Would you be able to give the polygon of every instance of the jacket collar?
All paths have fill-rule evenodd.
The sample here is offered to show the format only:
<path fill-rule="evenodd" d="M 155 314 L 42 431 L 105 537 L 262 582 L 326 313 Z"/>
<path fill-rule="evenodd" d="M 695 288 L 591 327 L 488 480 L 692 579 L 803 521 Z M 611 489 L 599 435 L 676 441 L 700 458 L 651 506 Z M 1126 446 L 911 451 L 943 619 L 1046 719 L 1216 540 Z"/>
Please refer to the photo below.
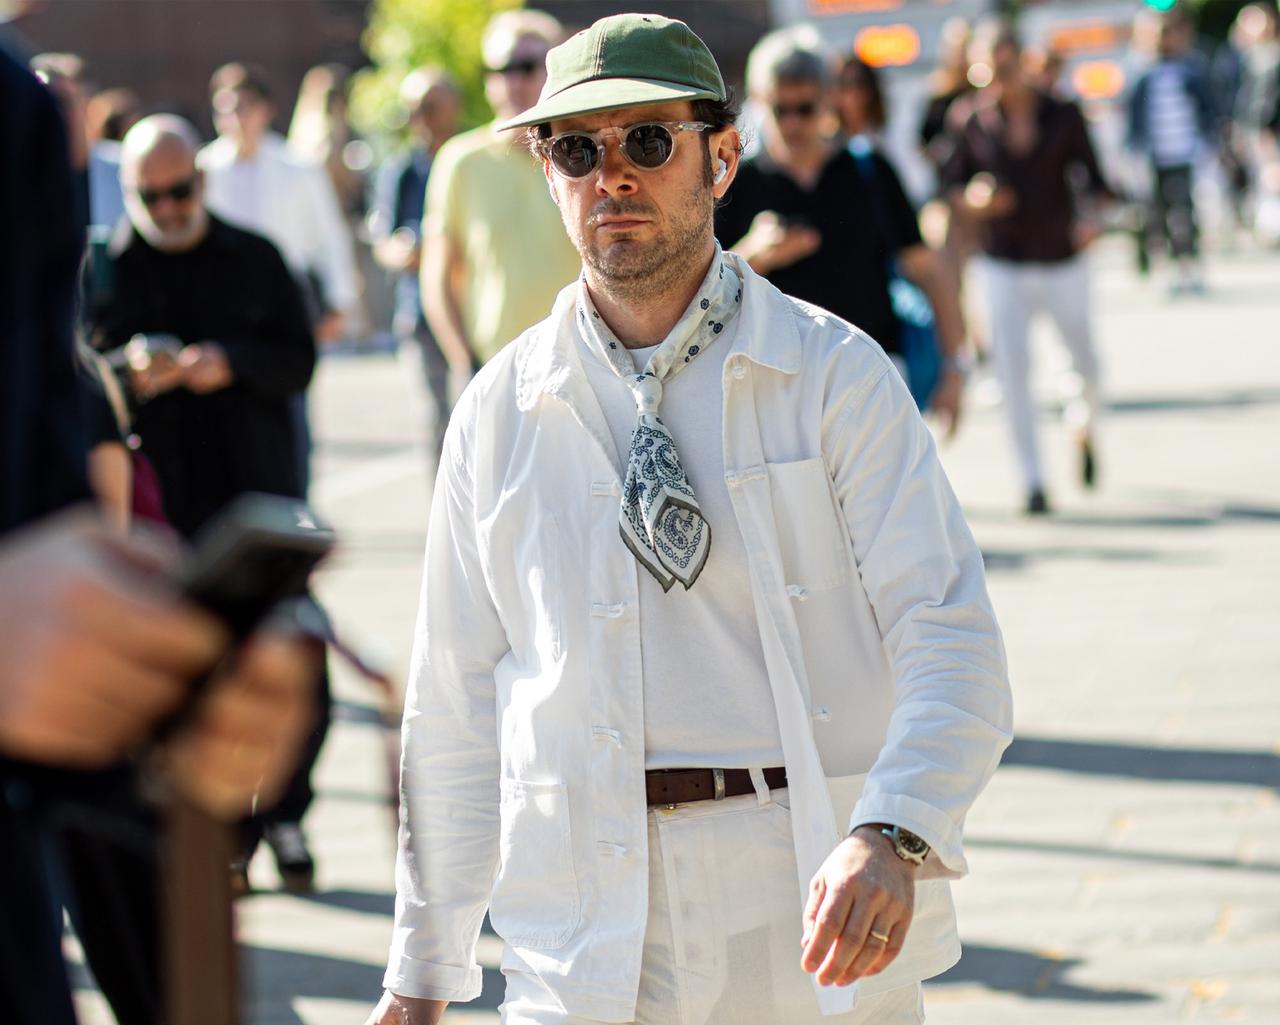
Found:
<path fill-rule="evenodd" d="M 571 394 L 575 383 L 586 384 L 574 341 L 576 329 L 574 322 L 576 281 L 559 292 L 550 316 L 532 329 L 521 351 L 516 355 L 517 371 L 516 394 L 517 407 L 523 412 L 531 410 L 542 394 L 552 394 L 572 402 Z M 789 300 L 736 253 L 726 252 L 725 256 L 742 278 L 743 302 L 733 350 L 758 364 L 788 374 L 799 373 L 802 358 L 800 334 Z"/>

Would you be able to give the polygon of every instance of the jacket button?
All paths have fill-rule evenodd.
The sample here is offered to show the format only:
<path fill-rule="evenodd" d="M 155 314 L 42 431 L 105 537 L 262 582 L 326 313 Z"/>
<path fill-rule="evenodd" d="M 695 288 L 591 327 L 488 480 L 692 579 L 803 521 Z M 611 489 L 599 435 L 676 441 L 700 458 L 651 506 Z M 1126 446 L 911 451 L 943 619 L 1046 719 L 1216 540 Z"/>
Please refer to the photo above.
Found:
<path fill-rule="evenodd" d="M 741 360 L 739 360 L 734 363 L 732 370 L 732 374 L 735 379 L 742 380 L 746 375 L 746 368 Z"/>

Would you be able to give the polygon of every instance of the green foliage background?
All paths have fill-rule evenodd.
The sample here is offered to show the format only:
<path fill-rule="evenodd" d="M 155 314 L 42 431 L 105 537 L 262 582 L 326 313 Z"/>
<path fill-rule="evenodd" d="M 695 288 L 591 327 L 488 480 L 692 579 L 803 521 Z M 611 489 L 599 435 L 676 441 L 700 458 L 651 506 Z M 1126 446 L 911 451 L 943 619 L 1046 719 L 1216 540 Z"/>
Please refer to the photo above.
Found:
<path fill-rule="evenodd" d="M 444 66 L 458 79 L 464 94 L 464 128 L 487 121 L 493 115 L 484 97 L 484 78 L 480 42 L 485 25 L 496 12 L 523 6 L 522 0 L 374 0 L 363 42 L 373 64 L 356 75 L 351 97 L 353 121 L 366 136 L 376 140 L 398 133 L 405 123 L 396 98 L 401 81 L 410 70 L 425 63 Z"/>

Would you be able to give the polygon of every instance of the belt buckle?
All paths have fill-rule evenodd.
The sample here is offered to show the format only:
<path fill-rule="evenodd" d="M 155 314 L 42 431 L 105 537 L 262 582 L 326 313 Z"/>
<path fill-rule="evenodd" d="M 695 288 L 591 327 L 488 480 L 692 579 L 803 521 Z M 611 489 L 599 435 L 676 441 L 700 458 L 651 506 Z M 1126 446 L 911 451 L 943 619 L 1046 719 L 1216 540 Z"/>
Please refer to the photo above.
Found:
<path fill-rule="evenodd" d="M 713 801 L 720 801 L 725 799 L 726 794 L 724 770 L 720 768 L 712 768 L 712 772 L 714 788 Z"/>

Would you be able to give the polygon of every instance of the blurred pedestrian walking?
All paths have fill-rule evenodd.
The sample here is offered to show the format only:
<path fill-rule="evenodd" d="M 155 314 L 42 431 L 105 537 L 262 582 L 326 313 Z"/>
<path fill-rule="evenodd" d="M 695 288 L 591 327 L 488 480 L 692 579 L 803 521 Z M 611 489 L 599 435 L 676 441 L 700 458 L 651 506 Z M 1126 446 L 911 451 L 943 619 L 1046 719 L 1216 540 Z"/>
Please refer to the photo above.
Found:
<path fill-rule="evenodd" d="M 937 392 L 938 410 L 951 427 L 958 417 L 962 383 L 958 357 L 964 339 L 955 291 L 947 289 L 932 253 L 922 242 L 915 213 L 891 164 L 867 141 L 883 120 L 883 104 L 869 79 L 851 65 L 841 69 L 842 110 L 856 134 L 849 140 L 860 157 L 851 152 L 844 138 L 828 139 L 822 132 L 822 114 L 829 109 L 831 72 L 817 40 L 803 31 L 783 30 L 765 37 L 753 50 L 748 63 L 748 86 L 765 115 L 760 152 L 743 162 L 732 188 L 716 212 L 716 236 L 780 289 L 831 311 L 874 337 L 909 379 L 910 373 L 902 344 L 904 331 L 889 290 L 898 270 L 924 290 L 943 327 L 947 383 Z"/>
<path fill-rule="evenodd" d="M 101 351 L 141 345 L 141 359 L 128 352 L 128 383 L 136 410 L 135 428 L 159 474 L 169 520 L 183 537 L 190 538 L 233 498 L 250 491 L 302 498 L 303 484 L 296 459 L 297 434 L 289 402 L 306 388 L 315 362 L 315 346 L 300 291 L 277 249 L 268 240 L 231 226 L 206 210 L 203 176 L 196 167 L 197 136 L 193 127 L 175 116 L 154 116 L 137 123 L 124 140 L 122 168 L 129 222 L 121 225 L 106 252 L 95 251 L 85 279 L 102 282 L 87 309 L 92 343 Z M 237 883 L 245 886 L 244 866 L 265 831 L 285 883 L 292 888 L 308 888 L 315 868 L 300 825 L 312 798 L 310 775 L 328 725 L 328 681 L 325 673 L 318 718 L 302 760 L 279 804 L 245 825 Z"/>
<path fill-rule="evenodd" d="M 89 101 L 86 108 L 86 126 L 90 147 L 90 224 L 107 228 L 114 226 L 124 215 L 123 194 L 120 178 L 120 144 L 128 130 L 142 115 L 141 99 L 131 89 L 113 88 L 96 93 Z"/>
<path fill-rule="evenodd" d="M 435 157 L 444 143 L 456 133 L 461 110 L 461 94 L 455 81 L 442 68 L 422 67 L 409 73 L 402 84 L 399 97 L 406 113 L 409 145 L 405 151 L 388 158 L 379 171 L 368 220 L 375 259 L 395 276 L 396 297 L 393 330 L 401 345 L 412 343 L 418 350 L 427 397 L 427 451 L 433 460 L 438 459 L 452 403 L 448 363 L 426 320 L 421 299 L 420 276 L 422 253 L 421 235 L 427 185 Z"/>
<path fill-rule="evenodd" d="M 351 77 L 350 70 L 339 64 L 331 63 L 312 67 L 303 77 L 289 127 L 287 141 L 290 152 L 305 163 L 323 168 L 337 199 L 351 244 L 356 278 L 357 298 L 348 311 L 343 333 L 346 338 L 359 342 L 369 339 L 373 332 L 377 291 L 373 279 L 381 273 L 374 260 L 363 230 L 374 158 L 372 146 L 357 133 L 350 120 L 348 93 Z"/>
<path fill-rule="evenodd" d="M 548 49 L 560 41 L 564 30 L 554 18 L 533 9 L 500 13 L 491 20 L 482 38 L 482 54 L 486 69 L 486 94 L 497 120 L 450 139 L 436 155 L 427 192 L 421 264 L 422 301 L 431 331 L 455 372 L 464 377 L 543 315 L 552 298 L 578 275 L 581 261 L 566 238 L 542 172 L 515 138 L 497 132 L 496 125 L 523 112 L 536 102 L 546 77 L 545 58 Z"/>
<path fill-rule="evenodd" d="M 1260 240 L 1269 244 L 1280 244 L 1280 16 L 1271 2 L 1251 4 L 1240 12 L 1239 19 L 1240 35 L 1244 50 L 1243 70 L 1234 113 L 1236 146 L 1247 165 L 1253 186 L 1252 209 L 1253 227 Z"/>
<path fill-rule="evenodd" d="M 1175 276 L 1170 285 L 1170 294 L 1202 293 L 1205 289 L 1195 205 L 1196 167 L 1217 153 L 1219 123 L 1207 61 L 1193 47 L 1194 29 L 1189 15 L 1179 7 L 1170 11 L 1145 15 L 1158 19 L 1156 61 L 1138 79 L 1128 99 L 1127 145 L 1146 159 L 1150 166 L 1153 219 L 1159 226 L 1175 265 Z"/>
<path fill-rule="evenodd" d="M 990 22 L 980 28 L 974 51 L 990 83 L 982 88 L 958 133 L 956 148 L 942 171 L 942 182 L 955 209 L 980 224 L 984 262 L 982 273 L 994 355 L 1029 514 L 1049 512 L 1030 378 L 1030 324 L 1035 313 L 1045 311 L 1057 326 L 1073 366 L 1065 412 L 1076 448 L 1081 482 L 1094 487 L 1098 471 L 1095 430 L 1101 405 L 1101 373 L 1094 340 L 1088 263 L 1084 251 L 1100 229 L 1087 206 L 1109 197 L 1082 114 L 1076 105 L 1036 91 L 1023 76 L 1020 41 L 1008 23 Z"/>
<path fill-rule="evenodd" d="M 214 121 L 219 137 L 200 152 L 199 165 L 205 177 L 208 209 L 228 223 L 259 234 L 272 241 L 299 282 L 317 343 L 324 345 L 342 338 L 359 297 L 351 239 L 333 189 L 324 170 L 292 155 L 283 139 L 271 129 L 275 111 L 271 91 L 262 72 L 234 62 L 216 70 L 210 82 Z M 305 491 L 309 483 L 311 440 L 304 392 L 291 398 L 298 442 L 298 471 Z"/>

